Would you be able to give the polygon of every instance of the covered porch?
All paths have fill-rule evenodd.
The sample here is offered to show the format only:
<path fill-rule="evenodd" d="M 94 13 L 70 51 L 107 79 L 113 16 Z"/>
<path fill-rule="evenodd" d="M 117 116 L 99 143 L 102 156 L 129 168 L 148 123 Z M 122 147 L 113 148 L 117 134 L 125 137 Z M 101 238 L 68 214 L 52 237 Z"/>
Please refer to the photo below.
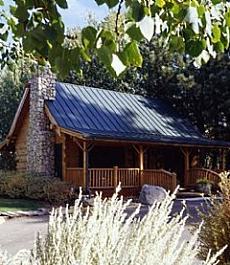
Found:
<path fill-rule="evenodd" d="M 61 143 L 62 159 L 62 164 L 61 173 L 63 180 L 70 182 L 74 187 L 81 187 L 87 192 L 103 191 L 104 195 L 111 195 L 119 183 L 121 183 L 122 193 L 126 196 L 136 196 L 140 192 L 142 185 L 147 184 L 161 186 L 167 190 L 174 191 L 177 185 L 188 188 L 193 187 L 198 179 L 207 179 L 216 183 L 220 182 L 218 172 L 222 171 L 226 169 L 226 154 L 224 149 L 216 149 L 219 155 L 218 166 L 214 171 L 214 165 L 211 169 L 205 168 L 202 158 L 210 148 L 201 148 L 192 146 L 168 145 L 163 145 L 150 143 L 146 143 L 102 141 L 85 141 L 69 135 L 63 135 Z"/>

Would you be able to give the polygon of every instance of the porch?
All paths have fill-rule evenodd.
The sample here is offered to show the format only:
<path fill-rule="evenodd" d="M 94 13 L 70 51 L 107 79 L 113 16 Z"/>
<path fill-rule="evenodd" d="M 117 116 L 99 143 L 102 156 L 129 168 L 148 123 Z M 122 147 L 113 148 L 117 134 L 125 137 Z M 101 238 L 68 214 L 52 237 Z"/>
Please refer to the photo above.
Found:
<path fill-rule="evenodd" d="M 87 191 L 102 191 L 107 196 L 111 195 L 120 182 L 124 196 L 133 196 L 138 195 L 143 185 L 146 184 L 161 186 L 167 190 L 174 191 L 177 185 L 188 188 L 195 186 L 197 179 L 207 179 L 215 183 L 219 183 L 219 174 L 214 170 L 209 169 L 202 167 L 198 167 L 203 163 L 195 161 L 194 157 L 196 157 L 197 149 L 193 148 L 177 146 L 143 145 L 139 145 L 124 143 L 88 142 L 79 140 L 73 137 L 66 135 L 62 140 L 61 149 L 62 155 L 62 178 L 76 187 L 81 187 Z M 224 156 L 222 158 L 220 171 L 225 168 L 225 161 Z"/>
<path fill-rule="evenodd" d="M 146 184 L 160 186 L 167 190 L 174 191 L 177 186 L 177 177 L 176 173 L 172 173 L 163 169 L 151 169 L 141 170 L 138 168 L 118 168 L 116 165 L 112 168 L 92 168 L 88 169 L 88 176 L 86 186 L 92 191 L 103 191 L 103 193 L 112 193 L 120 182 L 123 192 L 126 196 L 131 195 L 137 195 L 143 185 Z M 187 171 L 188 179 L 189 180 L 186 187 L 191 187 L 195 185 L 197 180 L 201 178 L 206 179 L 213 182 L 217 184 L 219 181 L 219 175 L 214 171 L 208 169 L 202 168 L 195 168 Z M 77 187 L 84 187 L 83 174 L 83 168 L 66 168 L 66 176 L 65 180 L 70 183 Z"/>

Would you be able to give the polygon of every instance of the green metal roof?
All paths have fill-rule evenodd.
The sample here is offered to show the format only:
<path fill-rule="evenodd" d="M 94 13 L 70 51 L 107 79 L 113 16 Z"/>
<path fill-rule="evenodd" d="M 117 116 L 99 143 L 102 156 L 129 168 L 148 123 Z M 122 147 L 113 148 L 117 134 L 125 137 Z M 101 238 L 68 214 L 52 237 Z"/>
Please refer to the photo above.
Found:
<path fill-rule="evenodd" d="M 54 118 L 60 127 L 77 132 L 81 133 L 84 137 L 92 139 L 113 139 L 155 142 L 164 143 L 212 146 L 217 146 L 230 147 L 230 143 L 222 141 L 216 141 L 205 138 L 189 121 L 179 116 L 174 109 L 164 102 L 157 99 L 147 98 L 142 96 L 89 87 L 82 86 L 64 83 L 56 83 L 56 99 L 53 101 L 47 101 L 48 108 Z"/>

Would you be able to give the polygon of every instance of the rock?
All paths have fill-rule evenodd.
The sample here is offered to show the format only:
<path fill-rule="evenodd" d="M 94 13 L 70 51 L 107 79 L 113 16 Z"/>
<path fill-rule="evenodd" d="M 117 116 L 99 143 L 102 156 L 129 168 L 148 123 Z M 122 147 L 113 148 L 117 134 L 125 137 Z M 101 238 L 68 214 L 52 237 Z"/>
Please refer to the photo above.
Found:
<path fill-rule="evenodd" d="M 159 186 L 148 185 L 146 184 L 142 186 L 142 189 L 139 198 L 139 202 L 143 204 L 152 205 L 153 205 L 154 202 L 160 202 L 165 198 L 167 193 L 165 189 Z"/>

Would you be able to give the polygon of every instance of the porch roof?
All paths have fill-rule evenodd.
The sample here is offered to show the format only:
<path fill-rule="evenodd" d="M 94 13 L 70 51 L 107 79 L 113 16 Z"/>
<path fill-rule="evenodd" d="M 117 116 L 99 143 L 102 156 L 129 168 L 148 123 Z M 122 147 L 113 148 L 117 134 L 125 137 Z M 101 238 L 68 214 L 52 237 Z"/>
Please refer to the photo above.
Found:
<path fill-rule="evenodd" d="M 79 133 L 85 138 L 90 139 L 111 139 L 147 142 L 175 144 L 188 145 L 214 146 L 223 147 L 230 147 L 230 142 L 216 141 L 205 138 L 189 121 L 179 116 L 174 109 L 161 100 L 144 97 L 139 95 L 135 95 L 108 90 L 82 86 L 65 83 L 56 83 L 56 100 L 46 102 L 48 109 L 58 126 L 64 129 Z"/>

